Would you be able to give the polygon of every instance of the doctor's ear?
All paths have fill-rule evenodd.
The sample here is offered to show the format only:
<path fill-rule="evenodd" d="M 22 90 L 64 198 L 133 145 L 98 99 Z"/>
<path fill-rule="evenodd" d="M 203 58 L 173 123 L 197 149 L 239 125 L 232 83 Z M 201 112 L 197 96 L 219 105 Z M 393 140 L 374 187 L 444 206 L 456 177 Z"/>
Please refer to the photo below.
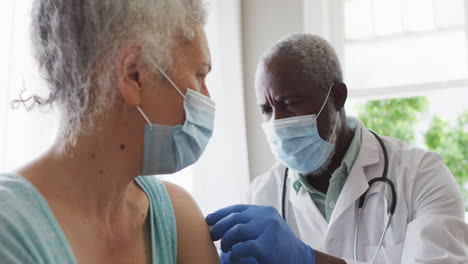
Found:
<path fill-rule="evenodd" d="M 124 101 L 127 105 L 131 107 L 135 107 L 139 105 L 141 100 L 141 96 L 140 98 L 142 88 L 141 81 L 141 74 L 140 74 L 142 66 L 142 51 L 143 49 L 140 43 L 135 41 L 136 42 L 130 42 L 124 45 L 119 51 L 117 59 L 117 65 L 116 69 L 118 85 L 120 93 Z"/>
<path fill-rule="evenodd" d="M 333 88 L 334 92 L 332 93 L 334 98 L 333 98 L 335 103 L 336 111 L 339 111 L 343 109 L 347 98 L 347 85 L 341 82 L 336 82 L 338 83 L 335 83 Z"/>

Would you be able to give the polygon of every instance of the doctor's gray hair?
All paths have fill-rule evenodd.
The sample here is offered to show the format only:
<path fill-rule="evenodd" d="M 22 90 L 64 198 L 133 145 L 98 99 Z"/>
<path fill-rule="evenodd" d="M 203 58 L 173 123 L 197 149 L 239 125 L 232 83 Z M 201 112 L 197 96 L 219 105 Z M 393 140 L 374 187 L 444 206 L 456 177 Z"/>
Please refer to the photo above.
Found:
<path fill-rule="evenodd" d="M 72 140 L 79 133 L 88 130 L 94 126 L 95 118 L 101 116 L 114 102 L 118 93 L 116 89 L 116 58 L 121 47 L 133 41 L 141 43 L 143 47 L 142 56 L 146 64 L 158 75 L 157 64 L 165 71 L 172 66 L 172 48 L 179 37 L 193 40 L 197 27 L 205 25 L 207 16 L 206 6 L 204 0 L 34 0 L 32 12 L 31 37 L 34 54 L 38 62 L 41 74 L 47 82 L 50 92 L 49 98 L 32 97 L 31 108 L 35 105 L 46 105 L 57 104 L 62 111 L 64 120 L 63 134 L 70 135 Z M 24 103 L 28 101 L 20 98 L 19 102 Z"/>
<path fill-rule="evenodd" d="M 294 58 L 298 65 L 302 70 L 301 75 L 303 79 L 315 85 L 321 89 L 322 93 L 327 94 L 331 85 L 336 82 L 343 82 L 343 78 L 341 66 L 337 54 L 331 45 L 324 39 L 316 35 L 298 33 L 289 35 L 279 41 L 264 53 L 260 63 L 268 64 L 275 58 L 285 56 Z"/>

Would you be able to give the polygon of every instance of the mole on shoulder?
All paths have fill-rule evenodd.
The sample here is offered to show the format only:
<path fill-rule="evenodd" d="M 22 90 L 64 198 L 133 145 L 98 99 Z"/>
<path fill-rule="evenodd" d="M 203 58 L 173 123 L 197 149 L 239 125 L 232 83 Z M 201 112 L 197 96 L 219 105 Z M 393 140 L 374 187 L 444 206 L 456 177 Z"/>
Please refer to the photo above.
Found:
<path fill-rule="evenodd" d="M 121 144 L 120 147 L 121 150 L 124 150 L 125 149 L 125 145 L 123 144 Z"/>

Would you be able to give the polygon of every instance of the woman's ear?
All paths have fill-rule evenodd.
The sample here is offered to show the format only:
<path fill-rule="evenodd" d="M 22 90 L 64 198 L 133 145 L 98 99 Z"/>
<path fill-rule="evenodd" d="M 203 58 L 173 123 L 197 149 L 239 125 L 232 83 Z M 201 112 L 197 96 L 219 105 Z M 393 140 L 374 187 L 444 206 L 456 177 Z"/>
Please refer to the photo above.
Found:
<path fill-rule="evenodd" d="M 335 91 L 333 93 L 336 110 L 336 111 L 340 111 L 344 107 L 347 97 L 347 85 L 341 82 L 337 82 L 339 83 L 335 83 L 334 87 L 333 87 Z"/>
<path fill-rule="evenodd" d="M 124 45 L 120 50 L 118 54 L 117 61 L 117 77 L 120 94 L 121 94 L 124 101 L 128 106 L 133 107 L 140 105 L 142 88 L 141 83 L 140 74 L 141 70 L 142 62 L 141 54 L 143 49 L 140 43 L 135 41 L 136 42 L 130 42 Z"/>

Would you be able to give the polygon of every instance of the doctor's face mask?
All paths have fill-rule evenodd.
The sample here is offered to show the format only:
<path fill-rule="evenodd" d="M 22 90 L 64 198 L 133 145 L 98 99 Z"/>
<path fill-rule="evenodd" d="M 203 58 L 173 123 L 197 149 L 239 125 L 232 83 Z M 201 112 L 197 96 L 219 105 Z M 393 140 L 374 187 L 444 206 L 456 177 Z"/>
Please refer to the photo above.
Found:
<path fill-rule="evenodd" d="M 159 68 L 159 70 L 162 74 L 178 92 L 184 99 L 184 106 L 186 119 L 183 125 L 168 126 L 157 124 L 153 124 L 139 107 L 136 107 L 146 121 L 144 141 L 144 151 L 142 176 L 161 174 L 170 174 L 181 170 L 193 164 L 199 159 L 206 147 L 212 135 L 214 122 L 215 106 L 215 102 L 208 97 L 188 88 L 185 96 L 164 71 Z"/>
<path fill-rule="evenodd" d="M 298 116 L 270 121 L 262 124 L 263 129 L 272 152 L 275 156 L 283 165 L 300 173 L 312 173 L 318 170 L 324 165 L 331 155 L 334 145 L 330 142 L 323 140 L 320 136 L 317 127 L 317 120 L 325 106 L 331 91 L 332 85 L 329 90 L 326 98 L 318 114 Z M 330 139 L 334 137 L 338 119 L 336 120 Z"/>

